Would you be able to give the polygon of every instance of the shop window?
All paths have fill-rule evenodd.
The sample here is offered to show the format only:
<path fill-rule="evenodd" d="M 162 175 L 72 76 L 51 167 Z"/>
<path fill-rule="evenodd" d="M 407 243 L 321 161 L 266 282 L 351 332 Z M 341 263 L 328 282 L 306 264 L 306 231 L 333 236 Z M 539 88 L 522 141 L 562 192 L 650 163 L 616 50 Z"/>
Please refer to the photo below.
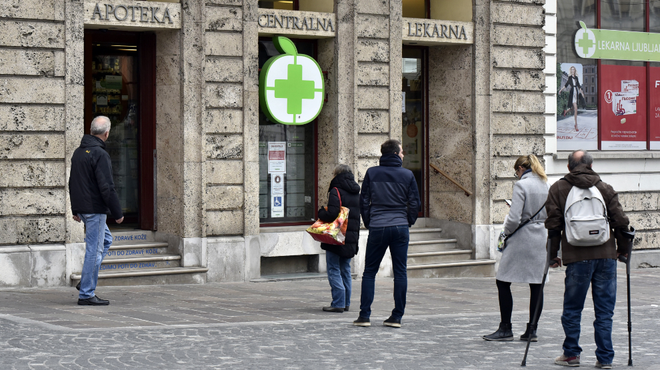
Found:
<path fill-rule="evenodd" d="M 298 1 L 290 0 L 287 1 L 283 0 L 263 0 L 258 2 L 258 7 L 261 8 L 273 9 L 290 10 L 298 10 Z"/>
<path fill-rule="evenodd" d="M 286 125 L 269 121 L 266 116 L 260 110 L 259 115 L 259 217 L 262 224 L 273 224 L 307 222 L 314 220 L 316 200 L 316 172 L 315 135 L 316 121 L 303 125 Z M 259 40 L 259 63 L 260 69 L 269 58 L 280 54 L 270 39 Z M 306 40 L 294 40 L 297 49 L 300 54 L 305 54 L 315 57 L 316 41 Z"/>
<path fill-rule="evenodd" d="M 442 0 L 402 0 L 402 16 L 405 18 L 424 18 L 459 21 L 468 22 L 472 21 L 472 1 Z"/>
<path fill-rule="evenodd" d="M 643 61 L 580 58 L 574 48 L 576 32 L 581 28 L 579 21 L 584 22 L 589 29 L 599 29 L 636 32 L 660 32 L 660 0 L 643 1 L 633 0 L 588 0 L 584 1 L 558 1 L 557 57 L 557 109 L 557 146 L 559 150 L 587 149 L 592 150 L 660 150 L 660 99 L 655 91 L 655 81 L 660 81 L 660 63 L 650 63 Z M 644 46 L 644 42 L 630 35 L 628 47 L 634 43 Z M 583 105 L 583 94 L 590 94 Z M 583 76 L 591 73 L 595 76 Z M 649 81 L 653 84 L 647 87 Z"/>

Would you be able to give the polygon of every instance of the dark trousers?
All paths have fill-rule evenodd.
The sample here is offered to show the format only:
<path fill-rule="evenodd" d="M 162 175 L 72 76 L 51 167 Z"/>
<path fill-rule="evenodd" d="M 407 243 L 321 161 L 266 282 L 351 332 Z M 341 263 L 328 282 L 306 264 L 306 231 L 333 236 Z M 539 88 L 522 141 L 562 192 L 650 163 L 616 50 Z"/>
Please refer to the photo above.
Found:
<path fill-rule="evenodd" d="M 511 290 L 511 283 L 498 280 L 495 281 L 498 289 L 498 295 L 500 307 L 501 322 L 505 324 L 511 324 L 511 319 L 513 307 L 513 300 Z M 530 288 L 529 324 L 533 322 L 533 318 L 537 305 L 540 304 L 539 311 L 539 319 L 543 306 L 543 293 L 541 288 L 541 284 L 529 284 Z M 540 301 L 538 300 L 540 295 Z"/>

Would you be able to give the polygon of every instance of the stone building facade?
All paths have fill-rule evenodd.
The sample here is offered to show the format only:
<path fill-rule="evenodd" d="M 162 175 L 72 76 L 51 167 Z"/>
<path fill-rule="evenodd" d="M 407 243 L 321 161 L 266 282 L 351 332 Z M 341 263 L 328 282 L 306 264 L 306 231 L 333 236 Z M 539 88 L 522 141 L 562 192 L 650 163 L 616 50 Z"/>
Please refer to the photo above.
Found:
<path fill-rule="evenodd" d="M 513 181 L 512 166 L 517 156 L 532 153 L 544 158 L 550 174 L 559 177 L 566 155 L 556 151 L 552 120 L 555 76 L 547 61 L 552 57 L 553 1 L 533 0 L 456 2 L 452 0 L 425 1 L 420 11 L 404 0 L 295 1 L 297 9 L 276 9 L 278 1 L 234 0 L 131 1 L 127 0 L 0 0 L 0 286 L 33 286 L 66 285 L 80 273 L 84 248 L 83 225 L 72 221 L 67 184 L 71 156 L 95 112 L 113 112 L 111 104 L 130 112 L 129 71 L 122 69 L 123 85 L 112 85 L 121 67 L 107 63 L 95 48 L 107 47 L 122 55 L 140 56 L 141 97 L 134 101 L 142 120 L 153 115 L 151 126 L 141 126 L 138 137 L 123 136 L 123 143 L 138 140 L 137 149 L 138 173 L 140 189 L 126 193 L 140 195 L 140 205 L 130 231 L 113 227 L 116 236 L 166 243 L 166 252 L 180 256 L 178 268 L 193 268 L 191 282 L 247 281 L 282 272 L 324 272 L 324 252 L 304 231 L 312 219 L 275 222 L 270 218 L 271 174 L 264 175 L 266 145 L 259 103 L 259 75 L 262 56 L 272 35 L 283 35 L 309 47 L 324 73 L 326 97 L 323 110 L 307 132 L 306 152 L 293 160 L 313 159 L 300 184 L 311 184 L 314 191 L 300 200 L 301 208 L 324 206 L 333 168 L 340 163 L 350 164 L 360 182 L 367 168 L 378 164 L 380 144 L 388 138 L 412 137 L 421 131 L 420 141 L 406 144 L 419 149 L 418 169 L 423 202 L 419 228 L 431 229 L 469 254 L 465 259 L 493 265 L 497 259 L 494 244 L 507 210 L 502 201 L 510 197 Z M 658 208 L 656 190 L 632 190 L 621 197 L 643 235 L 637 248 L 658 248 L 653 214 Z M 360 256 L 354 259 L 354 273 L 361 273 L 367 230 L 362 231 Z M 433 165 L 469 191 L 469 195 L 429 167 Z M 626 164 L 617 157 L 606 164 L 616 169 Z M 297 27 L 284 27 L 283 20 L 300 21 Z M 95 81 L 95 71 L 106 71 L 102 81 Z M 103 41 L 119 34 L 115 46 Z M 653 160 L 652 152 L 636 162 Z"/>

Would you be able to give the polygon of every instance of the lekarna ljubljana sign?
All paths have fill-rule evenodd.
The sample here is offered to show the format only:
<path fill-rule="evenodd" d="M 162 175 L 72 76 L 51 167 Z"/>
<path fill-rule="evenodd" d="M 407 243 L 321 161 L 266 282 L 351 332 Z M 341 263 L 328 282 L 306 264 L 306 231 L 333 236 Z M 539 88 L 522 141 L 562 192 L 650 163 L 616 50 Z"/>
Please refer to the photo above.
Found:
<path fill-rule="evenodd" d="M 655 62 L 660 61 L 660 34 L 656 33 L 636 32 L 611 30 L 597 29 L 588 29 L 585 23 L 581 21 L 579 23 L 581 27 L 576 33 L 574 41 L 576 53 L 582 58 L 639 61 L 646 61 Z"/>
<path fill-rule="evenodd" d="M 295 45 L 290 39 L 277 35 L 273 40 L 274 45 L 282 55 L 274 56 L 267 61 L 261 71 L 259 81 L 260 105 L 262 110 L 271 121 L 289 125 L 302 125 L 313 121 L 319 114 L 323 106 L 324 95 L 324 84 L 322 71 L 317 62 L 310 56 L 298 53 Z"/>

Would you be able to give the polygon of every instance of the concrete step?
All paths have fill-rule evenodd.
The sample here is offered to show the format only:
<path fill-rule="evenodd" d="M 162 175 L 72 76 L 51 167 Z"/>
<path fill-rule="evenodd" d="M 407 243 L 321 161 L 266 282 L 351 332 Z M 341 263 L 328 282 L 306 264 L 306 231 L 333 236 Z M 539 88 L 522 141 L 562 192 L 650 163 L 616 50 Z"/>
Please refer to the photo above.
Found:
<path fill-rule="evenodd" d="M 146 285 L 186 284 L 202 284 L 206 282 L 206 273 L 209 268 L 201 267 L 174 267 L 172 268 L 134 269 L 128 269 L 121 271 L 103 271 L 99 272 L 98 286 L 123 286 Z M 72 285 L 75 286 L 82 276 L 79 274 L 71 274 Z"/>
<path fill-rule="evenodd" d="M 409 244 L 408 253 L 416 253 L 431 252 L 444 251 L 456 249 L 457 239 L 436 239 L 434 240 L 412 241 Z"/>
<path fill-rule="evenodd" d="M 131 244 L 123 244 L 115 245 L 114 243 L 110 247 L 106 257 L 116 257 L 120 258 L 131 257 L 136 257 L 153 255 L 164 254 L 168 253 L 168 244 L 163 242 L 155 242 L 134 242 Z"/>
<path fill-rule="evenodd" d="M 407 260 L 408 266 L 433 264 L 449 262 L 469 260 L 472 255 L 472 250 L 461 250 L 457 249 L 455 250 L 451 250 L 434 252 L 412 253 L 408 253 L 408 258 Z"/>
<path fill-rule="evenodd" d="M 443 229 L 439 228 L 410 228 L 410 241 L 422 241 L 431 240 L 442 239 L 441 233 Z"/>
<path fill-rule="evenodd" d="M 100 267 L 100 271 L 119 271 L 131 269 L 136 270 L 140 270 L 158 268 L 163 268 L 180 267 L 181 255 L 161 254 L 159 255 L 143 257 L 143 256 L 138 257 L 116 258 L 105 258 Z"/>
<path fill-rule="evenodd" d="M 145 242 L 155 242 L 155 232 L 148 230 L 133 230 L 113 229 L 111 231 L 113 238 L 113 245 L 121 245 L 138 243 Z"/>
<path fill-rule="evenodd" d="M 408 266 L 408 277 L 413 278 L 431 278 L 454 277 L 492 277 L 495 273 L 495 260 L 466 260 L 462 261 L 422 265 Z"/>

